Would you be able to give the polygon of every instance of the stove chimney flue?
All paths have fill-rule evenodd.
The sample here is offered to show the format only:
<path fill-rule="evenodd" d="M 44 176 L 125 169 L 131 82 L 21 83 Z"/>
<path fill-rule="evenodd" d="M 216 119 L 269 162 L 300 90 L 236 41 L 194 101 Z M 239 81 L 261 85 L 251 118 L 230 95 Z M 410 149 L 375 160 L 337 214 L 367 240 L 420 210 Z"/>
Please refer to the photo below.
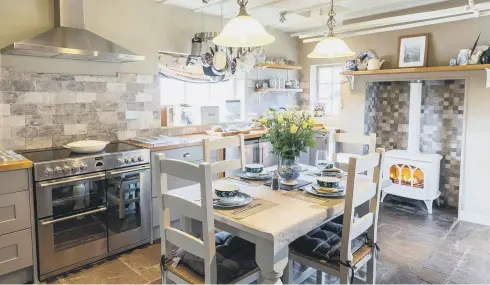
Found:
<path fill-rule="evenodd" d="M 420 131 L 421 121 L 422 93 L 422 82 L 419 81 L 410 83 L 410 93 L 409 119 L 408 142 L 408 151 L 413 152 L 420 153 L 420 137 L 421 129 Z"/>

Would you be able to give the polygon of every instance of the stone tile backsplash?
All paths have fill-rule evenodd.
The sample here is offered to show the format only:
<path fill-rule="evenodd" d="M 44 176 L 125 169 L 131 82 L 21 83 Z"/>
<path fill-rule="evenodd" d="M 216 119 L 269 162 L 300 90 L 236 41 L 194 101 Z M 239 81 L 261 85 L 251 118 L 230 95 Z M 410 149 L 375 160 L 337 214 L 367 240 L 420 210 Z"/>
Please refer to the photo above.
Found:
<path fill-rule="evenodd" d="M 114 140 L 123 140 L 138 136 L 160 134 L 160 97 L 157 77 L 153 75 L 135 74 L 117 74 L 117 76 L 102 76 L 21 72 L 14 69 L 2 67 L 0 73 L 0 148 L 13 149 L 31 149 L 61 146 L 72 141 L 85 139 Z M 127 112 L 138 117 L 134 120 L 126 120 Z"/>

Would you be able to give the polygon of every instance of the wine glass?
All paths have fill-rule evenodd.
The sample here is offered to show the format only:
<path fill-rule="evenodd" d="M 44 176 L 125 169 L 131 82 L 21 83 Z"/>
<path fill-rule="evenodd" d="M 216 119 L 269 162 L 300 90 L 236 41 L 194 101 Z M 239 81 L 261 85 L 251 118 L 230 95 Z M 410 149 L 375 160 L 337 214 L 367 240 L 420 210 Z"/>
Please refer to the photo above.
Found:
<path fill-rule="evenodd" d="M 323 170 L 327 169 L 332 167 L 332 163 L 328 155 L 328 151 L 326 150 L 317 150 L 316 153 L 316 157 L 315 164 L 316 166 L 319 170 L 321 175 L 323 175 Z"/>

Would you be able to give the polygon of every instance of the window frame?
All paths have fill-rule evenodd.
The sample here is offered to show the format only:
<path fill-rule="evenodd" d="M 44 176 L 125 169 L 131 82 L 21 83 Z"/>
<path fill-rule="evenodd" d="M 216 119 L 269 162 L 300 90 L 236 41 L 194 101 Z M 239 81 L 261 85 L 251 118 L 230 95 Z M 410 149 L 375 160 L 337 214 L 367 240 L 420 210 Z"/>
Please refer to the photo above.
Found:
<path fill-rule="evenodd" d="M 320 98 L 320 85 L 324 84 L 327 85 L 338 85 L 339 96 L 338 100 L 339 100 L 338 112 L 335 114 L 331 112 L 326 114 L 321 118 L 332 118 L 336 119 L 340 117 L 343 109 L 343 102 L 341 94 L 342 86 L 341 88 L 342 82 L 342 76 L 340 73 L 342 70 L 342 65 L 339 63 L 335 63 L 331 64 L 327 64 L 319 65 L 312 66 L 310 75 L 314 80 L 310 86 L 312 91 L 313 96 L 313 100 L 310 101 L 310 107 L 311 111 L 314 111 L 315 105 L 317 102 L 322 101 Z M 321 69 L 331 68 L 335 68 L 335 67 L 339 68 L 339 83 L 329 84 L 325 83 L 321 83 L 320 78 Z M 335 100 L 333 95 L 331 99 L 323 99 L 323 101 L 329 101 L 333 103 Z"/>

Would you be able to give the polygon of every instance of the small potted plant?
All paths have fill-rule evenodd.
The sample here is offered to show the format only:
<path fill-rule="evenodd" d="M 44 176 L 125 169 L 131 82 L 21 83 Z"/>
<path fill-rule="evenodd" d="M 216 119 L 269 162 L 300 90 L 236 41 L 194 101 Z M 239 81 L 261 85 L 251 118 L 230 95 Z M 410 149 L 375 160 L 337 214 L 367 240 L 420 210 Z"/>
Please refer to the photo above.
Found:
<path fill-rule="evenodd" d="M 259 123 L 268 130 L 264 137 L 270 141 L 273 147 L 273 154 L 279 155 L 278 174 L 282 179 L 282 183 L 288 185 L 295 185 L 301 172 L 301 167 L 299 164 L 299 157 L 302 152 L 306 152 L 308 147 L 314 147 L 315 143 L 314 134 L 316 133 L 314 129 L 316 122 L 309 112 L 305 111 L 300 111 L 298 106 L 289 106 L 286 111 L 278 111 L 273 108 L 269 108 L 262 116 Z"/>

